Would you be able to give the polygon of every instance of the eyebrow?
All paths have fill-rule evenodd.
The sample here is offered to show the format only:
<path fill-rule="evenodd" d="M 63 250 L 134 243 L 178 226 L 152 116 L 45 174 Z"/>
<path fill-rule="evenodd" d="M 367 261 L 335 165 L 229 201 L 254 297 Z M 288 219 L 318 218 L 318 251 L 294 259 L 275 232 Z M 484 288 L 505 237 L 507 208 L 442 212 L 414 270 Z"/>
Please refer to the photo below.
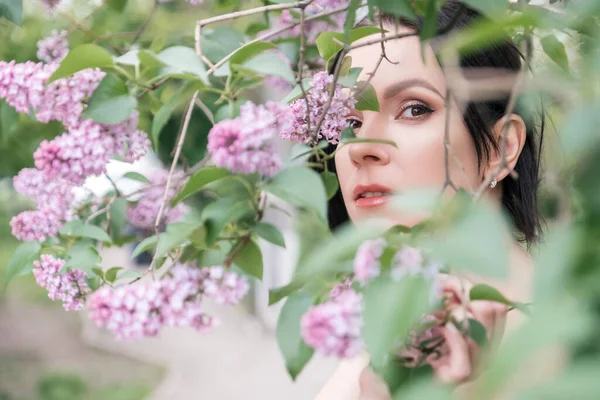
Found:
<path fill-rule="evenodd" d="M 385 91 L 383 96 L 385 100 L 395 96 L 405 90 L 411 87 L 422 87 L 430 90 L 434 92 L 439 95 L 443 100 L 444 97 L 433 85 L 426 81 L 422 79 L 418 78 L 409 79 L 395 83 L 388 87 Z"/>

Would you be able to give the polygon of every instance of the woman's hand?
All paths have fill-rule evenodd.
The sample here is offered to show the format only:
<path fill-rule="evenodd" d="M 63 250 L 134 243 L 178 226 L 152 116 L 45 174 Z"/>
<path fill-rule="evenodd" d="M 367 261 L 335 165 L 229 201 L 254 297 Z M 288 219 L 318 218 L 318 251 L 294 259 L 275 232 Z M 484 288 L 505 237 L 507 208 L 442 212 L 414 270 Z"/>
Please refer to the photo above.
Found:
<path fill-rule="evenodd" d="M 449 322 L 428 331 L 428 336 L 436 335 L 443 339 L 438 352 L 431 354 L 425 358 L 425 363 L 431 365 L 436 377 L 440 382 L 456 385 L 476 378 L 481 370 L 480 360 L 481 350 L 474 340 L 468 336 L 468 331 L 462 333 L 453 323 Z M 436 319 L 441 315 L 448 312 L 458 321 L 467 322 L 469 318 L 479 321 L 486 330 L 488 342 L 492 346 L 497 343 L 503 334 L 508 307 L 500 303 L 488 301 L 470 301 L 468 296 L 473 285 L 466 280 L 454 276 L 440 275 L 438 283 L 446 300 L 444 309 L 432 314 Z M 390 396 L 386 389 L 385 385 L 375 373 L 369 368 L 365 368 L 360 377 L 361 399 L 370 400 L 388 400 Z M 401 351 L 401 356 L 410 359 L 418 359 L 421 355 L 419 350 L 414 347 Z"/>

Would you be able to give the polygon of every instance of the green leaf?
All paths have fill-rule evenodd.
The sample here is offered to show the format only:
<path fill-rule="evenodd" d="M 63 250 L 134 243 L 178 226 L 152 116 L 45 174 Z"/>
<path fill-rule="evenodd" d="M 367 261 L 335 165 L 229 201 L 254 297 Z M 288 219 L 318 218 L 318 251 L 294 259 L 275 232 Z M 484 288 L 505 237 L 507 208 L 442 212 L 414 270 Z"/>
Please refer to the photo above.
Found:
<path fill-rule="evenodd" d="M 571 343 L 584 338 L 590 333 L 590 325 L 580 304 L 573 304 L 558 303 L 545 307 L 538 307 L 531 317 L 503 339 L 501 344 L 492 357 L 487 360 L 486 373 L 481 375 L 477 382 L 476 389 L 472 394 L 474 399 L 486 398 L 484 399 L 498 398 L 505 389 L 507 383 L 513 381 L 519 368 L 546 351 L 560 349 Z"/>
<path fill-rule="evenodd" d="M 342 139 L 342 143 L 344 144 L 361 143 L 378 143 L 390 145 L 396 148 L 398 148 L 397 144 L 394 141 L 386 139 L 379 139 L 359 138 L 354 138 L 350 139 L 345 139 L 347 140 Z"/>
<path fill-rule="evenodd" d="M 153 40 L 150 46 L 149 50 L 154 53 L 160 53 L 163 49 L 165 44 L 165 40 L 164 37 L 160 36 L 156 36 Z"/>
<path fill-rule="evenodd" d="M 22 0 L 0 0 L 0 17 L 3 17 L 17 25 L 21 26 L 22 22 L 22 16 L 23 12 L 22 7 Z"/>
<path fill-rule="evenodd" d="M 116 124 L 125 121 L 131 114 L 138 104 L 136 98 L 130 95 L 126 83 L 114 74 L 109 73 L 102 80 L 90 99 L 87 107 L 83 113 L 84 117 L 91 119 L 102 124 Z"/>
<path fill-rule="evenodd" d="M 325 221 L 327 218 L 327 197 L 323 183 L 319 176 L 315 171 L 302 167 L 292 167 L 283 170 L 272 179 L 267 185 L 265 190 L 284 200 L 289 202 L 297 206 L 309 208 L 315 210 Z"/>
<path fill-rule="evenodd" d="M 278 228 L 271 224 L 266 222 L 261 221 L 251 228 L 251 231 L 269 242 L 281 247 L 286 248 L 285 240 L 282 234 Z"/>
<path fill-rule="evenodd" d="M 127 4 L 127 0 L 107 0 L 107 5 L 114 10 L 120 12 L 122 12 L 125 8 Z"/>
<path fill-rule="evenodd" d="M 226 169 L 210 166 L 201 169 L 191 176 L 183 188 L 171 202 L 171 206 L 173 207 L 186 198 L 196 193 L 206 185 L 210 183 L 231 175 L 231 172 Z"/>
<path fill-rule="evenodd" d="M 29 273 L 33 268 L 33 262 L 39 259 L 40 256 L 41 246 L 38 242 L 23 242 L 17 247 L 8 263 L 4 277 L 4 289 L 13 278 L 13 277 L 27 273 Z"/>
<path fill-rule="evenodd" d="M 93 225 L 86 224 L 81 220 L 76 220 L 68 221 L 59 231 L 60 234 L 64 236 L 81 237 L 90 238 L 107 243 L 111 243 L 111 239 L 105 231 L 97 226 Z"/>
<path fill-rule="evenodd" d="M 110 224 L 111 234 L 113 238 L 117 240 L 121 238 L 122 230 L 125 223 L 126 216 L 127 202 L 125 199 L 116 199 L 111 206 L 109 211 L 110 219 Z"/>
<path fill-rule="evenodd" d="M 77 269 L 82 271 L 89 275 L 93 273 L 92 269 L 95 267 L 101 267 L 101 257 L 96 248 L 85 241 L 75 243 L 67 253 L 68 258 L 63 270 L 69 269 Z"/>
<path fill-rule="evenodd" d="M 544 51 L 548 57 L 554 61 L 559 67 L 565 71 L 569 71 L 569 60 L 563 43 L 558 40 L 555 35 L 548 35 L 541 38 L 540 42 Z"/>
<path fill-rule="evenodd" d="M 438 0 L 426 0 L 426 12 L 424 16 L 424 20 L 423 25 L 421 29 L 420 36 L 421 41 L 425 41 L 430 39 L 434 37 L 436 33 L 437 29 L 438 11 L 437 4 Z"/>
<path fill-rule="evenodd" d="M 498 290 L 491 286 L 486 284 L 478 284 L 473 287 L 470 291 L 470 301 L 480 300 L 495 301 L 509 306 L 513 306 L 513 302 L 505 298 Z"/>
<path fill-rule="evenodd" d="M 221 233 L 227 224 L 235 221 L 243 216 L 254 212 L 250 205 L 248 200 L 238 200 L 230 198 L 222 198 L 206 206 L 202 211 L 202 218 L 206 231 L 206 243 L 208 246 L 212 245 Z"/>
<path fill-rule="evenodd" d="M 166 226 L 166 231 L 159 234 L 156 251 L 157 257 L 162 257 L 164 256 L 175 248 L 183 244 L 188 241 L 188 236 L 197 229 L 197 225 L 183 222 L 176 222 Z"/>
<path fill-rule="evenodd" d="M 246 273 L 260 280 L 263 280 L 263 261 L 261 248 L 252 240 L 245 244 L 243 248 L 232 261 Z"/>
<path fill-rule="evenodd" d="M 509 6 L 509 0 L 462 0 L 465 4 L 475 9 L 480 11 L 490 17 L 492 17 L 504 14 L 507 10 Z"/>
<path fill-rule="evenodd" d="M 560 138 L 561 149 L 568 158 L 579 159 L 587 153 L 585 152 L 595 149 L 600 140 L 600 136 L 597 133 L 597 129 L 600 124 L 600 99 L 591 100 L 589 104 L 584 105 L 575 108 L 564 117 L 564 121 L 561 125 L 561 128 L 557 130 Z"/>
<path fill-rule="evenodd" d="M 558 226 L 547 230 L 544 235 L 544 240 L 542 244 L 536 262 L 536 269 L 544 272 L 535 274 L 533 287 L 534 295 L 534 302 L 549 301 L 555 300 L 556 297 L 565 292 L 565 283 L 568 277 L 570 269 L 575 259 L 577 242 L 577 237 L 572 230 L 565 226 Z"/>
<path fill-rule="evenodd" d="M 117 64 L 135 66 L 140 64 L 139 54 L 139 50 L 135 49 L 131 50 L 124 54 L 120 56 L 115 58 L 114 61 Z"/>
<path fill-rule="evenodd" d="M 395 16 L 400 17 L 405 17 L 413 21 L 416 17 L 409 0 L 396 0 L 392 1 L 386 0 L 368 0 L 369 5 L 377 7 L 381 12 Z"/>
<path fill-rule="evenodd" d="M 108 282 L 112 283 L 116 280 L 118 272 L 124 268 L 122 267 L 112 267 L 106 271 L 104 275 L 104 279 Z"/>
<path fill-rule="evenodd" d="M 232 70 L 246 71 L 250 71 L 267 76 L 275 76 L 280 77 L 290 82 L 295 82 L 294 74 L 289 65 L 286 61 L 280 58 L 277 54 L 267 53 L 261 53 L 245 62 L 241 65 L 231 65 Z"/>
<path fill-rule="evenodd" d="M 199 78 L 203 83 L 207 83 L 206 67 L 194 50 L 190 47 L 182 46 L 173 46 L 164 50 L 157 55 L 158 60 L 162 61 L 166 67 L 161 71 L 161 75 L 189 73 Z"/>
<path fill-rule="evenodd" d="M 140 173 L 133 171 L 131 171 L 124 174 L 123 177 L 129 179 L 148 184 L 151 184 L 151 181 L 146 177 Z"/>
<path fill-rule="evenodd" d="M 285 303 L 279 315 L 276 331 L 277 342 L 280 350 L 285 360 L 287 370 L 294 381 L 311 358 L 313 354 L 313 349 L 307 346 L 302 339 L 300 323 L 301 318 L 313 304 L 313 300 L 311 296 L 303 292 L 299 292 L 289 297 Z"/>
<path fill-rule="evenodd" d="M 216 63 L 232 52 L 235 51 L 246 42 L 246 38 L 237 29 L 226 27 L 221 27 L 208 32 L 207 28 L 203 30 L 203 37 L 201 42 L 202 52 L 213 64 Z"/>
<path fill-rule="evenodd" d="M 179 88 L 159 110 L 154 117 L 152 123 L 152 132 L 151 137 L 154 149 L 157 150 L 159 142 L 159 137 L 162 130 L 169 120 L 175 110 L 183 100 L 187 100 L 191 95 L 189 92 L 190 83 L 186 82 Z"/>
<path fill-rule="evenodd" d="M 118 271 L 117 276 L 117 280 L 124 279 L 136 279 L 141 277 L 143 275 L 139 272 L 131 269 L 122 269 Z"/>
<path fill-rule="evenodd" d="M 327 194 L 327 199 L 330 200 L 337 192 L 339 188 L 339 184 L 337 176 L 335 173 L 328 171 L 324 171 L 321 173 L 321 177 L 325 186 Z"/>
<path fill-rule="evenodd" d="M 269 42 L 259 41 L 243 46 L 237 50 L 233 56 L 229 60 L 230 67 L 237 64 L 242 64 L 252 58 L 267 50 L 275 49 L 278 47 L 274 44 Z"/>
<path fill-rule="evenodd" d="M 372 365 L 383 365 L 388 354 L 393 350 L 400 340 L 404 340 L 411 329 L 428 309 L 429 305 L 429 296 L 427 284 L 421 277 L 406 277 L 399 281 L 394 281 L 385 276 L 380 276 L 366 286 L 364 294 L 364 314 L 363 337 L 367 348 L 372 358 Z"/>
<path fill-rule="evenodd" d="M 509 251 L 512 244 L 510 231 L 500 212 L 484 202 L 476 202 L 465 208 L 461 218 L 457 220 L 446 230 L 440 232 L 429 239 L 425 240 L 423 247 L 431 249 L 432 255 L 436 258 L 447 262 L 451 268 L 455 268 L 459 270 L 466 270 L 482 276 L 497 277 L 503 277 L 507 275 Z"/>
<path fill-rule="evenodd" d="M 440 189 L 412 189 L 393 196 L 391 204 L 394 209 L 403 212 L 433 212 L 440 202 Z"/>
<path fill-rule="evenodd" d="M 16 132 L 18 127 L 19 119 L 19 113 L 13 108 L 4 101 L 0 103 L 0 137 L 2 142 L 6 144 L 14 132 Z"/>
<path fill-rule="evenodd" d="M 346 127 L 342 132 L 340 139 L 341 143 L 346 143 L 351 142 L 358 139 L 355 133 L 352 128 L 348 127 Z"/>
<path fill-rule="evenodd" d="M 349 3 L 346 20 L 344 24 L 344 42 L 349 42 L 350 38 L 350 34 L 355 25 L 356 19 L 356 13 L 357 9 L 361 2 L 360 0 L 350 0 Z"/>
<path fill-rule="evenodd" d="M 457 33 L 445 43 L 442 53 L 448 50 L 453 51 L 458 50 L 464 55 L 489 47 L 497 43 L 504 41 L 508 30 L 512 28 L 529 27 L 537 27 L 543 19 L 542 13 L 519 13 L 513 14 L 505 13 L 492 20 L 482 20 L 473 23 L 466 28 Z"/>
<path fill-rule="evenodd" d="M 350 88 L 355 86 L 358 80 L 358 78 L 362 70 L 362 67 L 353 67 L 355 68 L 351 68 L 346 76 L 341 76 L 338 80 L 338 84 L 342 85 L 341 86 Z"/>
<path fill-rule="evenodd" d="M 324 32 L 319 35 L 316 42 L 319 53 L 324 60 L 328 60 L 341 50 L 342 50 L 342 46 L 334 41 L 334 39 L 340 42 L 344 43 L 344 34 L 337 32 Z M 347 45 L 364 37 L 372 35 L 377 33 L 381 33 L 381 29 L 373 26 L 362 26 L 364 27 L 359 27 L 352 30 L 349 35 L 349 41 Z"/>
<path fill-rule="evenodd" d="M 471 318 L 468 320 L 469 324 L 469 335 L 475 342 L 478 346 L 482 348 L 486 347 L 488 343 L 487 334 L 485 327 L 478 321 Z"/>
<path fill-rule="evenodd" d="M 302 89 L 300 85 L 296 85 L 281 102 L 284 103 L 290 103 L 295 100 L 296 100 L 302 96 Z M 305 91 L 308 92 L 312 87 L 309 85 L 312 83 L 312 79 L 308 78 L 304 78 L 302 82 Z"/>
<path fill-rule="evenodd" d="M 61 62 L 58 68 L 48 80 L 46 84 L 48 84 L 56 80 L 70 76 L 79 71 L 89 68 L 99 68 L 113 66 L 113 58 L 111 54 L 103 48 L 94 44 L 82 44 L 69 51 L 66 57 Z"/>
<path fill-rule="evenodd" d="M 366 110 L 373 111 L 379 111 L 380 109 L 378 101 L 377 94 L 373 86 L 365 81 L 361 81 L 357 83 L 357 87 L 356 98 L 357 102 L 355 108 L 362 111 Z"/>
<path fill-rule="evenodd" d="M 352 63 L 352 57 L 350 56 L 346 56 L 342 62 L 342 66 L 340 68 L 339 76 L 342 77 L 348 75 L 351 69 Z"/>
<path fill-rule="evenodd" d="M 155 246 L 157 242 L 157 237 L 155 236 L 151 236 L 147 238 L 146 238 L 136 246 L 131 255 L 132 260 L 133 259 L 135 258 L 139 255 L 149 250 Z"/>

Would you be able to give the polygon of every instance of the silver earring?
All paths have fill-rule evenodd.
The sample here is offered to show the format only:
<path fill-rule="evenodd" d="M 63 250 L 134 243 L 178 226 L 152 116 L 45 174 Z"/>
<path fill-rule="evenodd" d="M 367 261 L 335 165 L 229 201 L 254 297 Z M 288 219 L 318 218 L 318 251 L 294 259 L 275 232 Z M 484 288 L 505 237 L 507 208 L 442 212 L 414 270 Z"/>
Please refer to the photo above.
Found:
<path fill-rule="evenodd" d="M 497 183 L 497 181 L 495 177 L 491 182 L 490 184 L 490 188 L 492 188 L 492 189 L 496 187 Z"/>

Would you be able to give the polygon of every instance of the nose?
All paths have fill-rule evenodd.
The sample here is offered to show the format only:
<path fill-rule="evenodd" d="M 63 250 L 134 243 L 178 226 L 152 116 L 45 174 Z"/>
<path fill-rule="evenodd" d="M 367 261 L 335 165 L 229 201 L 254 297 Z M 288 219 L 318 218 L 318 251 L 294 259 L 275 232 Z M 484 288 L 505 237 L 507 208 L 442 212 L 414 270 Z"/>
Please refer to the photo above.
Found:
<path fill-rule="evenodd" d="M 369 165 L 376 166 L 376 165 L 381 166 L 387 165 L 390 161 L 390 155 L 386 147 L 390 147 L 390 145 L 381 143 L 369 142 L 364 142 L 362 143 L 355 143 L 349 144 L 349 154 L 352 164 L 356 167 L 360 167 Z"/>

